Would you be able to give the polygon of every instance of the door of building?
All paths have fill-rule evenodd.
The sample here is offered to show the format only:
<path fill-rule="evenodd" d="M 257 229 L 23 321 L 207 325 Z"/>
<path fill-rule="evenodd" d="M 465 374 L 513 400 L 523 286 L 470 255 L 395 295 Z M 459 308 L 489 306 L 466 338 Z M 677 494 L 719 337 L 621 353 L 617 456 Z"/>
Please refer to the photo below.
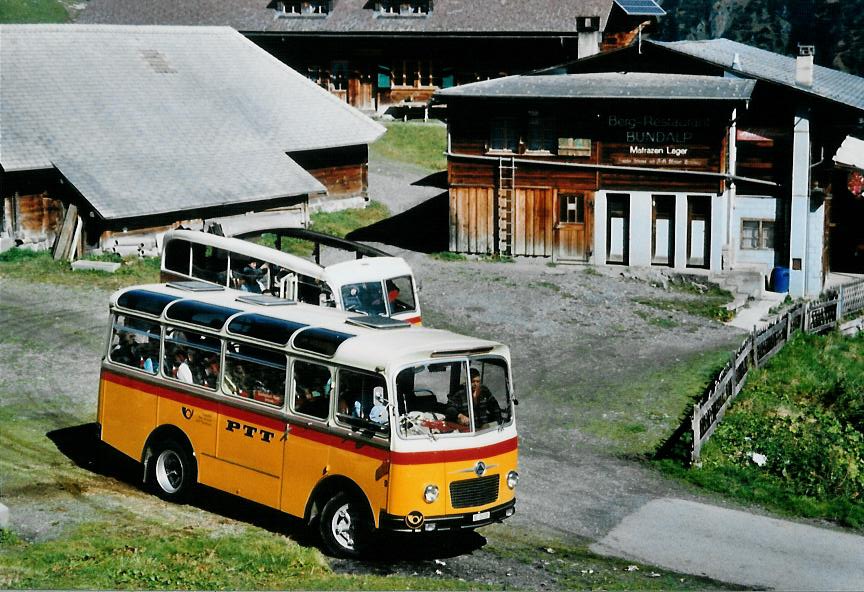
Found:
<path fill-rule="evenodd" d="M 707 196 L 689 195 L 687 199 L 688 211 L 688 221 L 687 232 L 688 236 L 687 251 L 687 267 L 693 267 L 710 268 L 711 220 L 711 198 Z"/>
<path fill-rule="evenodd" d="M 587 261 L 591 253 L 592 225 L 593 194 L 584 192 L 577 193 L 558 193 L 557 198 L 557 218 L 555 228 L 555 259 L 562 261 Z"/>
<path fill-rule="evenodd" d="M 630 209 L 629 204 L 630 194 L 608 194 L 607 199 L 606 250 L 606 262 L 629 265 L 629 217 Z"/>
<path fill-rule="evenodd" d="M 652 195 L 652 265 L 673 266 L 674 262 L 675 212 L 675 195 Z"/>

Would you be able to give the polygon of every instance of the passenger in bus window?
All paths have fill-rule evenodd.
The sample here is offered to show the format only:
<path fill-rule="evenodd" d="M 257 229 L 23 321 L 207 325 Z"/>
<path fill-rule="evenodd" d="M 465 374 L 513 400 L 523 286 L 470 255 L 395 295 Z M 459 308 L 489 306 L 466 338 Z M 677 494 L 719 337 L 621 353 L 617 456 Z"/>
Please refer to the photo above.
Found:
<path fill-rule="evenodd" d="M 323 419 L 328 415 L 331 385 L 331 378 L 329 368 L 310 363 L 297 361 L 294 365 L 294 379 L 296 387 L 295 398 L 295 411 Z"/>
<path fill-rule="evenodd" d="M 179 381 L 190 384 L 194 384 L 193 376 L 189 366 L 187 353 L 182 348 L 177 348 L 174 353 L 174 366 L 172 372 L 173 376 Z"/>
<path fill-rule="evenodd" d="M 138 367 L 138 357 L 136 353 L 136 345 L 134 335 L 128 331 L 119 332 L 118 342 L 112 350 L 110 356 L 111 360 L 117 363 L 125 365 Z"/>
<path fill-rule="evenodd" d="M 211 356 L 206 363 L 204 373 L 204 378 L 202 382 L 202 385 L 215 390 L 218 384 L 220 371 L 220 362 L 218 356 Z"/>
<path fill-rule="evenodd" d="M 265 281 L 268 269 L 268 262 L 259 266 L 258 260 L 250 260 L 247 265 L 241 271 L 243 282 L 240 287 L 241 290 L 256 293 L 261 293 L 267 287 L 263 285 Z"/>
<path fill-rule="evenodd" d="M 499 405 L 489 389 L 482 383 L 479 370 L 472 367 L 470 371 L 471 383 L 471 396 L 474 412 L 476 427 L 481 427 L 488 423 L 501 423 L 501 413 Z M 470 422 L 468 404 L 463 387 L 459 389 L 449 396 L 445 414 L 449 421 L 457 422 L 461 425 L 468 426 Z"/>

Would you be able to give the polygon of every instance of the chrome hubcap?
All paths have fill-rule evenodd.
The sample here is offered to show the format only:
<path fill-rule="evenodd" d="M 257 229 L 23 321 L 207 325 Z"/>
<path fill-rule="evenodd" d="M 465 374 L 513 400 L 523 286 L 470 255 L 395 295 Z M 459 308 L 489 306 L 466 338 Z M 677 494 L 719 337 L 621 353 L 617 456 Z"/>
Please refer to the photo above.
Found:
<path fill-rule="evenodd" d="M 346 503 L 339 508 L 335 513 L 331 521 L 331 532 L 335 540 L 345 549 L 353 550 L 354 546 L 354 530 L 355 524 L 350 511 L 350 506 Z"/>
<path fill-rule="evenodd" d="M 172 494 L 178 492 L 183 480 L 183 467 L 182 462 L 178 454 L 172 450 L 166 450 L 161 452 L 156 461 L 156 479 L 160 487 L 167 493 Z"/>

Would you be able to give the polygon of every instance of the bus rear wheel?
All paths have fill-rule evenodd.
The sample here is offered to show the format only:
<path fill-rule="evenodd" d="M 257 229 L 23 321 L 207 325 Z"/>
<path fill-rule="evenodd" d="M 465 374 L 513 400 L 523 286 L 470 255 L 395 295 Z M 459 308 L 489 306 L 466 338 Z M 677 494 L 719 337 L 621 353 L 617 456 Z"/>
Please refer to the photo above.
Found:
<path fill-rule="evenodd" d="M 147 482 L 159 497 L 171 502 L 180 503 L 186 500 L 196 480 L 196 467 L 190 451 L 184 446 L 174 440 L 168 439 L 159 443 L 153 448 L 151 457 L 148 463 L 148 475 Z"/>
<path fill-rule="evenodd" d="M 340 491 L 332 497 L 324 506 L 320 516 L 319 530 L 323 544 L 327 551 L 337 556 L 349 558 L 356 558 L 361 557 L 368 545 L 372 530 L 371 521 L 367 515 L 368 513 L 357 497 Z"/>

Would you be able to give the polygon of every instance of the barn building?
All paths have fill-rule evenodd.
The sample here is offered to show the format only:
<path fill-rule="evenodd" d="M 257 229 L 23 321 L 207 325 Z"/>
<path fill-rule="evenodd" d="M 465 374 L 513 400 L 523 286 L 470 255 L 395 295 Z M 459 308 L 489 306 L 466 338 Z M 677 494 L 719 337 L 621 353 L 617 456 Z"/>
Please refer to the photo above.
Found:
<path fill-rule="evenodd" d="M 304 204 L 312 197 L 325 200 L 366 196 L 368 145 L 384 133 L 384 128 L 296 73 L 229 27 L 154 27 L 78 25 L 4 25 L 0 27 L 0 157 L 0 230 L 6 241 L 27 242 L 50 248 L 64 222 L 87 249 L 109 249 L 122 243 L 141 244 L 141 230 L 153 248 L 153 232 L 182 222 Z"/>
<path fill-rule="evenodd" d="M 855 167 L 841 166 L 833 158 L 845 140 L 854 152 L 854 139 L 863 137 L 864 79 L 814 65 L 809 47 L 796 59 L 721 39 L 712 41 L 644 42 L 547 70 L 441 90 L 433 98 L 447 105 L 451 251 L 552 257 L 557 260 L 726 272 L 746 271 L 787 279 L 792 296 L 819 295 L 829 270 L 864 272 L 864 202 L 848 186 Z"/>
<path fill-rule="evenodd" d="M 328 0 L 151 0 L 142 3 L 120 0 L 90 0 L 77 22 L 146 25 L 228 25 L 354 107 L 366 110 L 425 108 L 434 90 L 563 63 L 610 48 L 626 46 L 664 12 L 654 0 L 582 0 L 578 2 L 539 0 Z"/>

